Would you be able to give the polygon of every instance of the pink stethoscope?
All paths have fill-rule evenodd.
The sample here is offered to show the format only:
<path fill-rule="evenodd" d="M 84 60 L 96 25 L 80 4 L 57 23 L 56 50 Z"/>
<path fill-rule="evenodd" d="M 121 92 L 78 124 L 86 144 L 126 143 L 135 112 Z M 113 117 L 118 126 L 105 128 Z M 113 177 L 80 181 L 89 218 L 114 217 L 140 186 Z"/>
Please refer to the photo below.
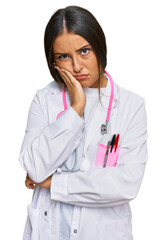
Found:
<path fill-rule="evenodd" d="M 114 84 L 111 76 L 106 70 L 105 73 L 109 78 L 111 85 L 111 92 L 109 104 L 108 109 L 106 120 L 105 124 L 102 124 L 101 129 L 101 134 L 103 135 L 109 133 L 111 127 L 110 126 L 110 117 L 112 106 L 113 99 L 114 93 Z M 64 85 L 62 96 L 63 100 L 64 110 L 60 112 L 57 116 L 56 121 L 60 115 L 66 110 L 67 110 L 66 92 L 66 85 Z M 76 165 L 76 159 L 75 157 L 75 162 L 73 168 L 71 169 L 68 168 L 64 162 L 64 164 L 67 170 L 63 170 L 59 168 L 58 167 L 57 172 L 73 172 L 82 171 L 79 169 L 74 170 Z"/>

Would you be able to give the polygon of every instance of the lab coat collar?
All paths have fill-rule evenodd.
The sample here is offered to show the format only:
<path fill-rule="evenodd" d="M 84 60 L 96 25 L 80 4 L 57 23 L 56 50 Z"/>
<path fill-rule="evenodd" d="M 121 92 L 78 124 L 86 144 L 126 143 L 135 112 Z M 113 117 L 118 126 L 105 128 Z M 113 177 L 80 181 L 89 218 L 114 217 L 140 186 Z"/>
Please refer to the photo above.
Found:
<path fill-rule="evenodd" d="M 111 85 L 109 79 L 108 79 L 105 91 L 104 92 L 105 97 L 104 95 L 103 97 L 101 93 L 101 98 L 102 102 L 104 105 L 104 107 L 108 109 L 109 99 L 111 92 Z M 51 93 L 55 95 L 61 91 L 62 93 L 63 87 L 65 85 L 61 84 L 61 85 L 56 82 L 57 81 L 53 81 L 49 83 L 46 87 Z M 114 96 L 112 106 L 113 109 L 117 104 L 118 96 L 118 86 L 115 82 L 114 85 Z"/>
<path fill-rule="evenodd" d="M 53 81 L 49 83 L 45 88 L 49 90 L 51 93 L 55 95 L 59 92 L 63 90 L 63 86 L 65 86 L 63 84 L 59 84 L 55 81 Z"/>

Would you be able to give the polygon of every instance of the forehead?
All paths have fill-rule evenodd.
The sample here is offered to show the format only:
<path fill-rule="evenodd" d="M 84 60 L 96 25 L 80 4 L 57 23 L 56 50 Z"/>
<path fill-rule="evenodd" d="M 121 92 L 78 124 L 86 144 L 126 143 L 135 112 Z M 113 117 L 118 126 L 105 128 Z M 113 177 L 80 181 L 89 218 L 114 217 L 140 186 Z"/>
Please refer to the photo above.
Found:
<path fill-rule="evenodd" d="M 66 52 L 74 50 L 75 51 L 79 49 L 84 46 L 89 44 L 88 41 L 81 36 L 77 34 L 73 33 L 71 33 L 63 32 L 61 35 L 57 36 L 53 44 L 53 50 L 56 52 Z"/>

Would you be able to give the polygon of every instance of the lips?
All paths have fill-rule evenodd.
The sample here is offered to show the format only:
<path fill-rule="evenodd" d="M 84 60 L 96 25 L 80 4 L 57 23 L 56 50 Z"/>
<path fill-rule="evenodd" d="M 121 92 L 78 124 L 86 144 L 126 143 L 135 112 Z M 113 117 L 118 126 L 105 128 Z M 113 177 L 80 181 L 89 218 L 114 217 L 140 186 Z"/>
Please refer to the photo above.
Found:
<path fill-rule="evenodd" d="M 87 78 L 89 76 L 87 74 L 84 74 L 80 75 L 74 75 L 74 77 L 78 80 L 82 80 Z"/>

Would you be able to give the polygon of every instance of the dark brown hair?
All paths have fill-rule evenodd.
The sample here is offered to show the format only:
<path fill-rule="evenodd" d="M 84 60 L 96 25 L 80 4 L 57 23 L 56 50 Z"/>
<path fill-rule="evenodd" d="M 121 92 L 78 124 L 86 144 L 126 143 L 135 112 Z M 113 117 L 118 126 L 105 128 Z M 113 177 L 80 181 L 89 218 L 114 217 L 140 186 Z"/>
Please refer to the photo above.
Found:
<path fill-rule="evenodd" d="M 65 27 L 67 32 L 71 32 L 77 34 L 81 36 L 89 42 L 94 51 L 97 58 L 99 71 L 99 83 L 100 81 L 100 65 L 104 73 L 107 62 L 107 57 L 106 59 L 107 52 L 105 36 L 103 31 L 101 27 L 93 15 L 87 10 L 83 8 L 76 6 L 69 6 L 65 8 L 57 10 L 52 16 L 49 21 L 46 27 L 45 32 L 44 39 L 45 53 L 49 69 L 51 74 L 55 81 L 59 83 L 64 82 L 58 73 L 58 71 L 54 68 L 53 49 L 53 44 L 56 37 L 62 33 Z"/>

